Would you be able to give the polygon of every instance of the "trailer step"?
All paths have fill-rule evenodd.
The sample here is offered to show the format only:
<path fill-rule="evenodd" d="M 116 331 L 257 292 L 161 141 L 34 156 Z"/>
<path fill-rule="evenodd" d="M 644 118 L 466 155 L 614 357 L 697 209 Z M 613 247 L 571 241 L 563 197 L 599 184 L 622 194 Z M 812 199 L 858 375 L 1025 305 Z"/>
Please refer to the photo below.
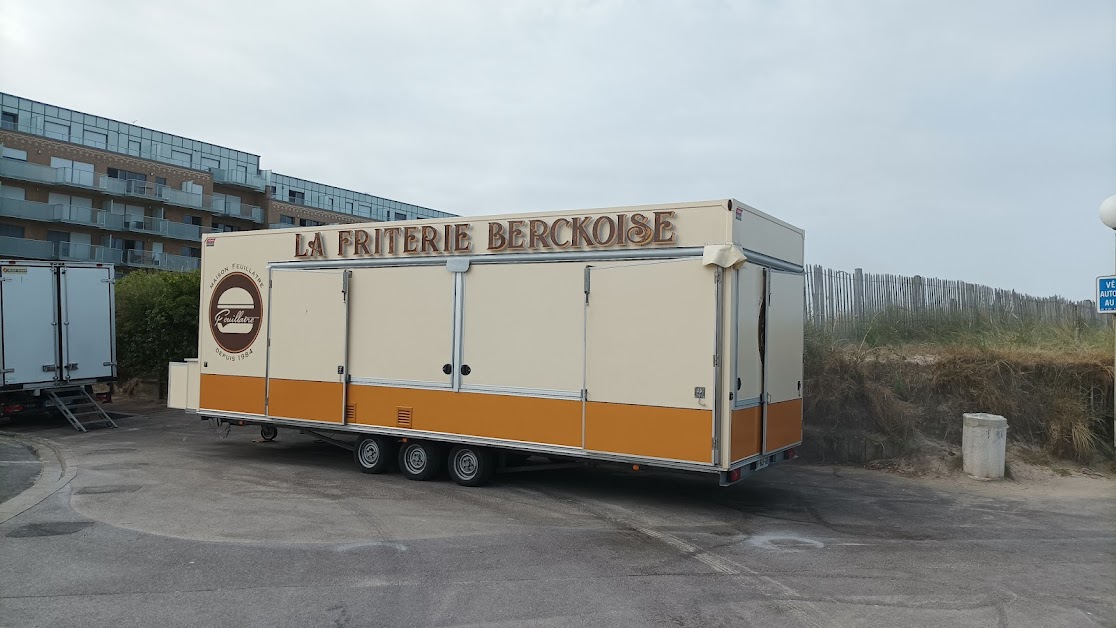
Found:
<path fill-rule="evenodd" d="M 93 396 L 83 387 L 57 390 L 46 389 L 46 394 L 55 407 L 59 410 L 75 430 L 79 432 L 85 432 L 88 426 L 99 425 L 103 424 L 113 428 L 117 427 L 114 421 L 103 409 Z M 79 417 L 96 417 L 91 420 L 82 421 Z M 74 409 L 85 410 L 75 413 Z M 76 403 L 65 403 L 68 401 L 76 401 Z"/>

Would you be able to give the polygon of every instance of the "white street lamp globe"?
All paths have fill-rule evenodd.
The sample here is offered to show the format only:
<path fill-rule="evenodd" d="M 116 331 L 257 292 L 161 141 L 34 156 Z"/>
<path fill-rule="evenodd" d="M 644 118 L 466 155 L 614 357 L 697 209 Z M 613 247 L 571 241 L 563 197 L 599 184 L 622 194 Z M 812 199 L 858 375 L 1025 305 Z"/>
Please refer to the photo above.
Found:
<path fill-rule="evenodd" d="M 1103 223 L 1110 228 L 1116 230 L 1116 195 L 1112 195 L 1103 201 L 1099 209 L 1100 218 Z"/>

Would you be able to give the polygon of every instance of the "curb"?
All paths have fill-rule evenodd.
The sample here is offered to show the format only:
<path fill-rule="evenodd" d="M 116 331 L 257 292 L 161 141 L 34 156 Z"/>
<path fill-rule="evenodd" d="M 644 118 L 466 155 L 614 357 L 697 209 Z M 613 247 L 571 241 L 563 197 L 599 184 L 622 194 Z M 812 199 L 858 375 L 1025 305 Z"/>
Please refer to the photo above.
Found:
<path fill-rule="evenodd" d="M 8 432 L 0 432 L 0 440 L 14 442 L 29 446 L 40 460 L 42 467 L 39 477 L 32 486 L 14 497 L 0 504 L 0 524 L 27 511 L 70 483 L 77 473 L 77 465 L 66 461 L 66 450 L 59 445 L 46 439 Z"/>

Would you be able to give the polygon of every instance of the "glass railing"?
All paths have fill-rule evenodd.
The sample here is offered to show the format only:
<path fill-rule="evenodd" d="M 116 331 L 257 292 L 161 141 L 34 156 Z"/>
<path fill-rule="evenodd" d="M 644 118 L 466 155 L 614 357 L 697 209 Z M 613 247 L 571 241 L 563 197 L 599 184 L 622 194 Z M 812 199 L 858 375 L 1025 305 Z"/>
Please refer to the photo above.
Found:
<path fill-rule="evenodd" d="M 200 258 L 176 255 L 166 253 L 137 250 L 126 250 L 125 263 L 129 265 L 150 268 L 155 268 L 180 272 L 186 272 L 198 269 L 200 264 Z"/>
<path fill-rule="evenodd" d="M 12 198 L 4 198 L 0 197 L 0 216 L 40 221 L 54 221 L 54 216 L 53 208 L 50 205 Z"/>
<path fill-rule="evenodd" d="M 261 192 L 265 190 L 267 183 L 264 177 L 246 172 L 237 170 L 230 170 L 210 169 L 214 182 L 228 185 L 232 185 L 249 188 Z"/>
<path fill-rule="evenodd" d="M 11 130 L 61 141 L 83 145 L 111 152 L 119 153 L 193 169 L 201 170 L 194 166 L 190 160 L 176 158 L 172 156 L 161 154 L 147 150 L 142 150 L 129 146 L 121 146 L 94 139 L 74 139 L 70 133 L 58 133 L 24 124 L 17 124 L 9 122 L 3 122 L 3 130 Z"/>
<path fill-rule="evenodd" d="M 122 263 L 123 251 L 118 249 L 91 244 L 68 242 L 58 242 L 58 259 L 115 264 Z"/>
<path fill-rule="evenodd" d="M 207 197 L 207 208 L 216 213 L 249 220 L 256 222 L 262 222 L 263 218 L 263 213 L 261 208 L 257 206 L 245 204 L 235 200 L 230 200 L 227 198 Z"/>
<path fill-rule="evenodd" d="M 71 224 L 120 229 L 122 225 L 113 226 L 111 221 L 107 224 L 100 219 L 106 213 L 92 208 L 58 204 L 50 204 L 24 200 L 20 199 L 0 198 L 0 216 L 48 222 L 62 222 Z"/>
<path fill-rule="evenodd" d="M 0 236 L 0 256 L 40 259 L 54 259 L 55 249 L 54 243 L 48 241 L 34 240 L 4 236 Z"/>
<path fill-rule="evenodd" d="M 287 223 L 272 223 L 268 225 L 268 229 L 272 229 L 293 228 L 298 225 Z"/>

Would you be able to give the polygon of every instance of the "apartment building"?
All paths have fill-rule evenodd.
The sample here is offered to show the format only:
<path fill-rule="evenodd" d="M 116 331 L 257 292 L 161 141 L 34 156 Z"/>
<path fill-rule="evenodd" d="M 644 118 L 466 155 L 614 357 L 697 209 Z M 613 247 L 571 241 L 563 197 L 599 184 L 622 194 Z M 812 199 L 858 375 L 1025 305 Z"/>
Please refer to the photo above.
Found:
<path fill-rule="evenodd" d="M 454 216 L 448 213 L 259 169 L 261 156 L 31 100 L 0 92 L 0 257 L 101 262 L 128 268 L 151 268 L 184 271 L 198 269 L 201 241 L 212 232 Z"/>

